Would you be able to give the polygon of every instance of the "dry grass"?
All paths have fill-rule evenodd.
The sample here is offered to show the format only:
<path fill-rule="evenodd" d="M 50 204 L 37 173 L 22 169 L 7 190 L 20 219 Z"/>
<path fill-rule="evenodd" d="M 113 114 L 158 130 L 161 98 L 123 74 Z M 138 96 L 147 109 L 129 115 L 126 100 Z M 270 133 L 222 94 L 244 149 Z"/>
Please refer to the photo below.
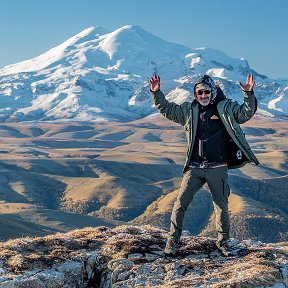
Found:
<path fill-rule="evenodd" d="M 15 221 L 31 221 L 35 226 L 25 230 L 25 225 L 18 225 L 17 234 L 11 224 L 3 233 L 9 237 L 25 235 L 41 235 L 57 231 L 66 231 L 71 229 L 72 217 L 58 212 L 60 210 L 94 215 L 108 219 L 111 225 L 111 219 L 125 221 L 136 219 L 148 221 L 150 216 L 161 219 L 161 224 L 166 225 L 180 184 L 182 166 L 184 162 L 186 147 L 186 141 L 182 127 L 161 117 L 142 119 L 128 123 L 110 123 L 102 124 L 73 122 L 69 123 L 4 123 L 0 129 L 1 142 L 0 147 L 1 154 L 0 201 L 0 212 L 5 213 Z M 259 168 L 248 164 L 243 169 L 230 171 L 241 177 L 246 177 L 258 181 L 265 179 L 276 189 L 279 185 L 279 177 L 287 177 L 288 170 L 287 161 L 287 123 L 274 121 L 256 115 L 253 119 L 244 125 L 247 137 L 263 165 Z M 252 211 L 257 214 L 272 207 L 258 199 L 254 203 L 250 201 L 249 196 L 241 195 L 242 186 L 230 199 L 230 209 L 232 214 L 248 215 Z M 197 227 L 206 228 L 209 233 L 214 230 L 214 225 L 209 225 L 210 211 L 209 205 L 195 210 L 198 216 L 200 209 L 207 211 L 207 216 L 202 214 L 200 222 L 188 224 L 185 229 L 198 233 Z M 88 220 L 75 215 L 79 227 L 96 224 L 92 217 Z M 54 210 L 55 218 L 43 211 L 43 217 L 38 214 L 42 208 Z M 37 217 L 34 216 L 35 209 L 28 205 L 33 205 L 38 208 Z M 268 211 L 274 217 L 278 216 Z M 16 219 L 15 214 L 21 217 Z"/>

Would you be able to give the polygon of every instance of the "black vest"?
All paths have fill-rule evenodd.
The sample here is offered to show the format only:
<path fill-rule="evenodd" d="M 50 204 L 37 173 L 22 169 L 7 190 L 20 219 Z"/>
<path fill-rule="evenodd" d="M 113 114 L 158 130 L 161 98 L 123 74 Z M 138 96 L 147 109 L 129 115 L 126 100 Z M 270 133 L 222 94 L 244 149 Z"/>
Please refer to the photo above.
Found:
<path fill-rule="evenodd" d="M 222 121 L 219 116 L 216 103 L 214 104 L 210 104 L 207 106 L 202 106 L 200 105 L 195 143 L 192 152 L 192 156 L 191 161 L 200 163 L 204 161 L 213 162 L 228 162 L 228 142 L 229 136 L 226 130 Z"/>

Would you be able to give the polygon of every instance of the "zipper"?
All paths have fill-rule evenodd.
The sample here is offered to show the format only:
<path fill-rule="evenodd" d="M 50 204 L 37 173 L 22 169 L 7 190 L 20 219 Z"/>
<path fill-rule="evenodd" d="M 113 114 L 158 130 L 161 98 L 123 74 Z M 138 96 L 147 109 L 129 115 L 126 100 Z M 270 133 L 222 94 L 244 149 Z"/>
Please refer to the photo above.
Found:
<path fill-rule="evenodd" d="M 188 167 L 190 160 L 192 151 L 191 147 L 193 139 L 192 140 L 193 136 L 192 138 L 193 133 L 192 120 L 193 120 L 192 117 L 192 104 L 190 107 L 190 144 L 188 148 L 187 162 L 185 163 L 186 165 L 184 167 L 183 171 L 185 171 Z"/>
<path fill-rule="evenodd" d="M 223 110 L 222 118 L 223 117 L 228 122 L 230 127 L 234 132 L 235 137 L 238 138 L 237 135 L 236 131 L 232 124 L 230 116 L 229 115 L 226 119 L 224 112 L 225 114 L 226 108 L 226 104 L 225 107 Z M 240 149 L 249 160 L 250 158 L 250 161 L 254 162 L 252 158 L 253 157 L 249 157 L 251 156 L 247 154 L 241 142 L 239 141 L 238 140 L 240 147 L 239 147 Z M 233 138 L 232 139 L 234 142 Z M 237 143 L 236 145 L 238 146 Z"/>
<path fill-rule="evenodd" d="M 191 147 L 192 139 L 192 131 L 193 133 L 192 128 L 192 106 L 191 104 L 190 111 L 190 145 Z M 190 150 L 190 147 L 189 148 Z"/>

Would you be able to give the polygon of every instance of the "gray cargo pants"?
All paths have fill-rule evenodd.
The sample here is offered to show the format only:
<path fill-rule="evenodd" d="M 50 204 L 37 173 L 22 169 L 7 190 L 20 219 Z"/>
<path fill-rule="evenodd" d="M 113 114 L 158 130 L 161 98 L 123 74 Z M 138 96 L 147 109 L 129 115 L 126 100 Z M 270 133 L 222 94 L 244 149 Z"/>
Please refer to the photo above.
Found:
<path fill-rule="evenodd" d="M 184 174 L 178 196 L 174 204 L 171 219 L 170 235 L 174 237 L 177 242 L 179 242 L 182 230 L 184 215 L 196 192 L 207 182 L 213 199 L 214 210 L 216 215 L 216 227 L 218 234 L 218 241 L 225 239 L 229 239 L 229 231 L 230 227 L 228 207 L 228 198 L 230 193 L 230 189 L 228 183 L 228 167 L 222 167 L 202 169 L 196 168 L 191 168 L 186 172 Z"/>

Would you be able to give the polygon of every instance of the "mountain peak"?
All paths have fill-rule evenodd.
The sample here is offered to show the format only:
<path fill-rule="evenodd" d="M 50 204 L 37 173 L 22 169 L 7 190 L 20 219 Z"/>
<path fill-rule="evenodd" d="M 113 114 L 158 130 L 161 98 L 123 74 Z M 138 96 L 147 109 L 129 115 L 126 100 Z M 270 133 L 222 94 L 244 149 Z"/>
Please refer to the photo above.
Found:
<path fill-rule="evenodd" d="M 144 31 L 140 26 L 135 24 L 130 24 L 132 25 L 125 25 L 117 29 L 116 31 L 119 30 L 123 31 L 126 30 L 143 31 Z"/>
<path fill-rule="evenodd" d="M 99 36 L 109 33 L 109 31 L 101 26 L 92 26 L 83 30 L 77 34 L 70 38 L 62 44 L 63 46 L 65 42 L 66 43 L 71 45 L 72 43 L 75 44 L 79 44 L 84 42 L 87 41 L 95 40 L 99 38 Z"/>
<path fill-rule="evenodd" d="M 260 108 L 278 115 L 288 113 L 287 92 L 288 83 L 287 79 L 274 81 L 254 71 L 245 59 L 232 58 L 220 50 L 209 48 L 199 48 L 194 49 L 177 44 L 168 42 L 153 34 L 144 30 L 138 25 L 127 25 L 110 32 L 100 26 L 92 26 L 80 32 L 59 45 L 37 57 L 18 63 L 0 69 L 0 90 L 2 95 L 9 96 L 4 98 L 7 109 L 0 110 L 0 120 L 5 121 L 50 120 L 62 118 L 66 119 L 91 120 L 116 118 L 129 120 L 147 116 L 154 111 L 148 87 L 148 79 L 155 73 L 161 75 L 163 92 L 169 95 L 169 99 L 178 103 L 188 100 L 193 93 L 193 81 L 202 74 L 207 74 L 213 77 L 221 83 L 228 97 L 242 102 L 242 96 L 237 81 L 245 81 L 248 72 L 255 75 L 257 93 Z"/>
<path fill-rule="evenodd" d="M 101 50 L 109 55 L 110 59 L 113 59 L 114 55 L 117 54 L 117 59 L 121 58 L 129 59 L 129 57 L 139 55 L 139 51 L 143 55 L 145 50 L 146 55 L 150 54 L 151 56 L 155 55 L 156 48 L 162 50 L 163 48 L 168 50 L 169 48 L 172 52 L 172 45 L 160 38 L 144 30 L 138 25 L 126 25 L 108 34 L 102 36 L 100 44 Z M 179 50 L 179 47 L 185 47 L 183 46 L 174 44 Z M 186 53 L 190 49 L 186 47 Z M 168 45 L 170 48 L 165 47 Z"/>

